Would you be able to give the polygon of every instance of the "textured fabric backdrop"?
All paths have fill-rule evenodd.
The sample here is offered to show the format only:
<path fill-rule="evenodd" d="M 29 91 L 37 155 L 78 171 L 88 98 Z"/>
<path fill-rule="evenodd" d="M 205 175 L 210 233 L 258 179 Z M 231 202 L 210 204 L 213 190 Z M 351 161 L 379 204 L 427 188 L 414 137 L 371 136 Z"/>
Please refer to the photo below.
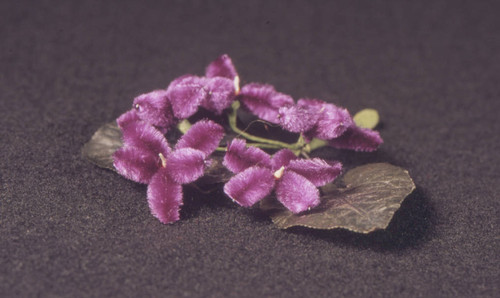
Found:
<path fill-rule="evenodd" d="M 0 20 L 1 47 L 0 64 L 0 297 L 164 296 L 184 297 L 318 297 L 322 296 L 369 297 L 491 297 L 499 294 L 500 127 L 499 114 L 500 33 L 499 4 L 492 1 L 341 1 L 113 1 L 2 1 Z M 349 166 L 378 161 L 388 162 L 408 169 L 418 189 L 406 200 L 387 230 L 364 235 L 343 231 L 279 230 L 259 211 L 239 208 L 220 192 L 205 196 L 187 188 L 181 222 L 165 226 L 149 214 L 145 187 L 88 163 L 81 155 L 81 147 L 103 123 L 110 122 L 129 107 L 135 95 L 166 86 L 172 79 L 186 73 L 203 74 L 205 65 L 224 52 L 230 54 L 244 82 L 266 82 L 297 99 L 304 96 L 328 100 L 355 112 L 366 107 L 378 108 L 383 123 L 379 128 L 385 142 L 377 153 L 327 152 Z"/>

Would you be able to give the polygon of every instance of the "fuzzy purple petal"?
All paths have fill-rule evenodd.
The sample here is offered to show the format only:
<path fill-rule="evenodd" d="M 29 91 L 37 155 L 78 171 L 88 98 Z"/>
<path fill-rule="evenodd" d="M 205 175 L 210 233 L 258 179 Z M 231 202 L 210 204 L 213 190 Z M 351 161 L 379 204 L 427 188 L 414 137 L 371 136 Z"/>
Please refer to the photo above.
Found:
<path fill-rule="evenodd" d="M 165 133 L 176 121 L 173 114 L 166 90 L 157 90 L 143 94 L 135 98 L 133 104 L 136 114 L 139 118 L 147 123 L 156 127 Z"/>
<path fill-rule="evenodd" d="M 211 78 L 212 77 L 223 77 L 231 79 L 231 81 L 238 75 L 236 70 L 230 57 L 226 54 L 219 57 L 208 65 L 205 72 L 207 77 Z"/>
<path fill-rule="evenodd" d="M 114 166 L 118 173 L 128 179 L 141 183 L 148 184 L 153 176 L 158 170 L 160 168 L 161 162 L 160 158 L 157 154 L 156 156 L 134 147 L 123 147 L 116 151 L 113 155 Z"/>
<path fill-rule="evenodd" d="M 265 84 L 251 83 L 251 84 L 244 85 L 239 94 L 239 99 L 247 109 L 260 118 L 269 122 L 277 124 L 279 123 L 278 111 L 280 107 L 294 104 L 293 100 L 290 96 L 276 91 L 273 86 Z"/>
<path fill-rule="evenodd" d="M 182 136 L 177 143 L 176 147 L 177 149 L 186 148 L 191 148 L 199 150 L 203 152 L 207 156 L 211 154 L 219 145 L 219 143 L 223 137 L 225 132 L 223 127 L 210 120 L 201 120 L 192 125 L 185 135 Z"/>
<path fill-rule="evenodd" d="M 205 167 L 205 154 L 201 151 L 195 149 L 189 148 L 183 148 L 174 151 L 170 154 L 168 159 L 166 167 L 171 178 L 177 183 L 182 184 L 186 184 L 194 181 L 203 175 Z"/>
<path fill-rule="evenodd" d="M 368 151 L 368 152 L 377 150 L 379 146 L 383 143 L 383 141 L 379 133 L 375 131 L 365 128 L 360 128 L 354 125 L 352 125 L 346 132 L 339 137 L 331 140 L 329 140 L 329 145 L 336 148 L 343 149 L 349 149 L 357 151 Z"/>
<path fill-rule="evenodd" d="M 119 127 L 123 130 L 123 128 L 130 124 L 135 122 L 140 121 L 140 119 L 137 114 L 135 109 L 132 109 L 128 111 L 119 116 L 116 121 Z"/>
<path fill-rule="evenodd" d="M 321 100 L 315 99 L 300 99 L 297 101 L 297 105 L 302 107 L 306 107 L 319 109 L 323 108 L 325 104 L 327 104 L 326 102 Z"/>
<path fill-rule="evenodd" d="M 151 180 L 151 182 L 148 186 L 147 193 L 148 203 L 151 213 L 163 223 L 166 224 L 175 222 L 180 218 L 179 214 L 180 208 L 183 204 L 182 199 L 183 196 L 182 191 L 182 186 L 174 182 L 167 174 L 165 168 L 162 168 Z"/>
<path fill-rule="evenodd" d="M 299 133 L 307 131 L 312 129 L 319 119 L 319 114 L 317 109 L 306 106 L 294 105 L 289 106 L 284 106 L 279 109 L 279 123 L 284 129 L 295 133 Z"/>
<path fill-rule="evenodd" d="M 228 78 L 222 77 L 207 78 L 204 88 L 207 94 L 201 104 L 204 108 L 217 114 L 220 115 L 224 109 L 228 108 L 235 99 L 235 89 L 234 82 Z"/>
<path fill-rule="evenodd" d="M 203 86 L 206 84 L 206 78 L 199 77 L 190 75 L 186 75 L 176 79 L 177 80 L 172 81 L 167 89 L 167 96 L 170 102 L 174 116 L 179 119 L 184 119 L 193 115 L 197 110 L 202 101 L 206 99 L 207 93 Z"/>
<path fill-rule="evenodd" d="M 310 99 L 300 99 L 297 104 L 299 106 L 306 107 L 316 113 L 318 118 L 315 126 L 311 130 L 307 132 L 308 137 L 311 138 L 315 137 L 326 140 L 338 137 L 344 133 L 353 123 L 352 118 L 347 110 L 336 106 L 335 105 L 318 100 Z"/>
<path fill-rule="evenodd" d="M 246 141 L 239 139 L 234 139 L 228 146 L 227 151 L 224 158 L 223 165 L 228 169 L 234 173 L 239 173 L 243 171 L 248 168 L 256 165 L 264 167 L 270 167 L 270 157 L 267 153 L 260 149 L 255 147 L 246 147 Z"/>
<path fill-rule="evenodd" d="M 348 127 L 350 127 L 353 123 L 352 118 L 349 113 L 346 109 L 339 108 L 333 105 L 327 105 L 323 111 L 317 123 L 318 128 L 318 132 L 317 137 L 321 139 L 329 139 L 337 137 L 344 133 Z"/>
<path fill-rule="evenodd" d="M 273 177 L 272 172 L 268 169 L 255 166 L 247 169 L 231 178 L 224 186 L 224 191 L 228 196 L 239 204 L 246 207 L 251 206 L 263 198 L 270 193 L 274 186 L 275 181 Z"/>
<path fill-rule="evenodd" d="M 125 126 L 122 130 L 122 137 L 124 142 L 124 146 L 129 147 L 135 147 L 137 150 L 141 151 L 144 156 L 148 154 L 156 157 L 160 152 L 166 157 L 170 154 L 171 150 L 166 139 L 162 133 L 157 129 L 151 126 L 146 123 L 141 121 L 136 121 L 138 122 L 133 122 Z"/>
<path fill-rule="evenodd" d="M 336 161 L 328 162 L 322 159 L 318 158 L 314 158 L 312 159 L 302 159 L 292 160 L 289 164 L 287 169 L 299 174 L 307 179 L 316 186 L 322 186 L 333 181 L 341 172 L 342 168 L 342 164 Z"/>
<path fill-rule="evenodd" d="M 275 191 L 277 199 L 288 209 L 294 213 L 298 213 L 305 211 L 318 205 L 320 202 L 318 189 L 306 178 L 292 171 L 285 171 L 282 177 L 277 181 Z"/>
<path fill-rule="evenodd" d="M 297 157 L 291 150 L 287 149 L 282 149 L 278 151 L 272 156 L 271 163 L 271 167 L 273 171 L 279 170 L 282 166 L 286 167 L 290 162 L 291 161 L 297 159 Z"/>

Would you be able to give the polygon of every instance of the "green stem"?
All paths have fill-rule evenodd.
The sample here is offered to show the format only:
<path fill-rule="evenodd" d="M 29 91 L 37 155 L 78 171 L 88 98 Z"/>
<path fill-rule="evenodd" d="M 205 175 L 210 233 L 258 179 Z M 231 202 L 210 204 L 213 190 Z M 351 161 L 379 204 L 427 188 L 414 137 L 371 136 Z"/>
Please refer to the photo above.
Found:
<path fill-rule="evenodd" d="M 275 149 L 282 149 L 282 147 L 278 145 L 273 144 L 259 143 L 247 143 L 247 146 L 251 146 L 260 148 Z"/>
<path fill-rule="evenodd" d="M 293 151 L 300 149 L 304 146 L 300 143 L 300 137 L 298 143 L 291 144 L 279 141 L 264 138 L 252 135 L 242 130 L 237 127 L 237 111 L 240 105 L 239 101 L 235 101 L 232 105 L 232 110 L 228 117 L 230 126 L 233 131 L 237 133 L 241 136 L 249 140 L 254 141 L 261 144 L 251 144 L 254 146 L 264 148 L 269 148 L 276 149 L 287 148 Z"/>
<path fill-rule="evenodd" d="M 248 140 L 256 142 L 257 143 L 249 143 L 246 145 L 260 148 L 275 149 L 277 150 L 285 148 L 290 149 L 296 156 L 302 155 L 307 158 L 309 158 L 308 154 L 313 150 L 327 145 L 327 142 L 315 138 L 310 143 L 306 143 L 304 136 L 300 135 L 296 143 L 291 144 L 261 137 L 250 134 L 242 130 L 237 127 L 237 111 L 240 106 L 239 100 L 232 103 L 232 110 L 228 116 L 230 126 L 232 130 Z M 186 118 L 177 124 L 177 127 L 182 134 L 184 134 L 189 130 L 192 125 Z M 227 148 L 218 146 L 215 151 L 223 152 L 227 151 Z"/>
<path fill-rule="evenodd" d="M 259 148 L 276 149 L 282 149 L 282 147 L 277 145 L 261 143 L 247 143 L 247 146 L 257 147 Z M 223 152 L 227 151 L 227 147 L 218 147 L 217 146 L 216 151 L 220 151 Z"/>

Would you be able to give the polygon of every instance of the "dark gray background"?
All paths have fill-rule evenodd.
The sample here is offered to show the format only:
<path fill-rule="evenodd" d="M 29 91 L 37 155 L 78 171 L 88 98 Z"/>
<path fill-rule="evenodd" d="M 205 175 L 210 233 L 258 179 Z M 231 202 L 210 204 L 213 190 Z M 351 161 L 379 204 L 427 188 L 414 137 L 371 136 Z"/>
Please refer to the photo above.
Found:
<path fill-rule="evenodd" d="M 40 1 L 34 2 L 2 1 L 0 19 L 1 48 L 0 59 L 0 297 L 29 296 L 126 296 L 253 297 L 258 295 L 292 297 L 334 296 L 379 297 L 400 296 L 479 297 L 498 296 L 499 270 L 499 111 L 499 4 L 492 1 L 308 1 L 176 1 L 154 2 L 130 1 Z M 186 73 L 202 74 L 206 64 L 222 53 L 231 55 L 244 82 L 266 82 L 297 99 L 306 96 L 329 100 L 354 112 L 368 106 L 379 110 L 383 122 L 379 129 L 385 141 L 379 152 L 370 154 L 330 151 L 348 166 L 382 160 L 408 169 L 418 188 L 406 201 L 387 230 L 364 235 L 341 231 L 278 230 L 260 212 L 239 208 L 221 194 L 202 195 L 187 189 L 181 222 L 164 226 L 148 213 L 145 187 L 90 164 L 80 156 L 80 148 L 102 124 L 113 120 L 130 106 L 135 95 L 166 86 L 174 78 Z"/>

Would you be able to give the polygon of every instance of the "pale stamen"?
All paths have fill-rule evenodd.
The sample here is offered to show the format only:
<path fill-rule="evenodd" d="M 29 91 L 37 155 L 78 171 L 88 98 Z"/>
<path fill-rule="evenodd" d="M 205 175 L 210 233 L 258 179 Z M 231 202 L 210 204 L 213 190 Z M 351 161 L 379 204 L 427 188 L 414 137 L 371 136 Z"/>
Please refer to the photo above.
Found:
<path fill-rule="evenodd" d="M 167 164 L 167 160 L 166 159 L 162 153 L 157 154 L 159 155 L 161 162 L 162 167 L 165 168 Z"/>
<path fill-rule="evenodd" d="M 283 165 L 281 168 L 276 171 L 275 171 L 273 175 L 276 180 L 278 180 L 283 176 L 285 168 Z"/>
<path fill-rule="evenodd" d="M 233 80 L 235 91 L 235 95 L 238 95 L 240 91 L 240 80 L 239 76 L 235 76 L 234 80 Z"/>

